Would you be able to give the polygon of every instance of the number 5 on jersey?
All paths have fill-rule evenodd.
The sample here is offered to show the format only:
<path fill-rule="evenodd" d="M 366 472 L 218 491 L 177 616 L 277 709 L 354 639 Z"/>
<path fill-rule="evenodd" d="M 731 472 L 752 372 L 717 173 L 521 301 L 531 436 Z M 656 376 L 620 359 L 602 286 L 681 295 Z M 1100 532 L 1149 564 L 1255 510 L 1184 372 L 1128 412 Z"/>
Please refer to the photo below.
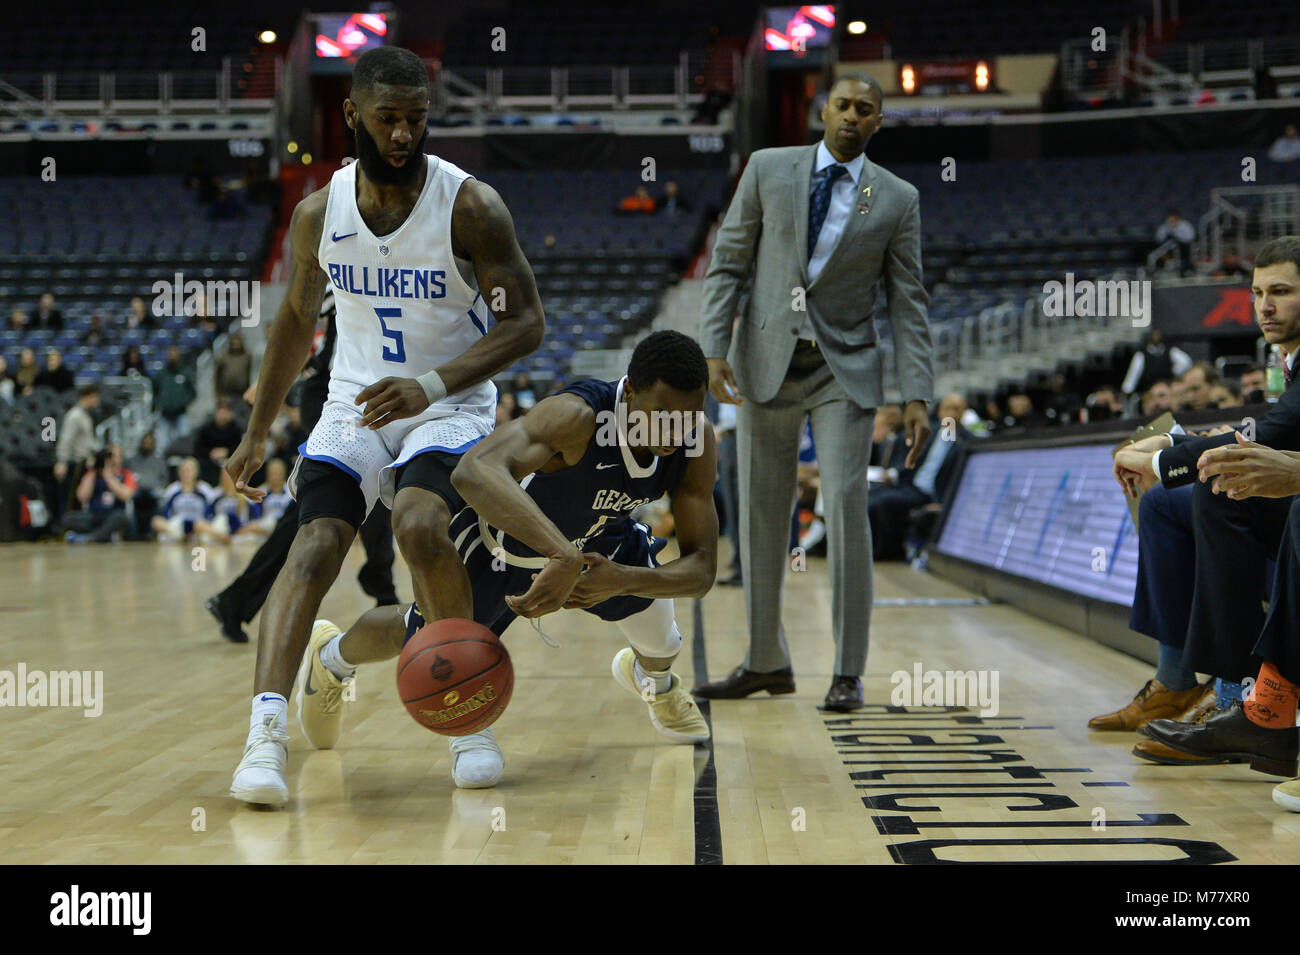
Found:
<path fill-rule="evenodd" d="M 402 335 L 401 331 L 388 328 L 385 322 L 385 318 L 401 318 L 401 309 L 394 307 L 375 307 L 375 312 L 379 318 L 383 338 L 392 340 L 395 344 L 395 350 L 386 343 L 383 348 L 382 355 L 383 360 L 393 362 L 404 363 L 406 359 Z"/>

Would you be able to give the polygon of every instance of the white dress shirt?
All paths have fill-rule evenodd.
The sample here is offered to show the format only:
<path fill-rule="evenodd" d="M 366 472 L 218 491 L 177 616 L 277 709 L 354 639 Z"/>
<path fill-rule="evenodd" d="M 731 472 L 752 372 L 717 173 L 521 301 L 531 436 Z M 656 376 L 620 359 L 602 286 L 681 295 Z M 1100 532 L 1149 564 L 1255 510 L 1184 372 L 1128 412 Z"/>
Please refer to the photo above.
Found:
<path fill-rule="evenodd" d="M 813 282 L 825 265 L 843 232 L 855 205 L 858 186 L 865 164 L 865 153 L 848 162 L 841 163 L 831 154 L 823 141 L 818 145 L 813 171 L 814 175 L 834 164 L 843 165 L 848 171 L 848 176 L 842 176 L 833 185 L 827 214 L 808 265 L 809 282 Z M 799 336 L 803 339 L 814 339 L 811 322 L 806 311 Z M 814 187 L 811 180 L 807 185 L 810 197 Z"/>

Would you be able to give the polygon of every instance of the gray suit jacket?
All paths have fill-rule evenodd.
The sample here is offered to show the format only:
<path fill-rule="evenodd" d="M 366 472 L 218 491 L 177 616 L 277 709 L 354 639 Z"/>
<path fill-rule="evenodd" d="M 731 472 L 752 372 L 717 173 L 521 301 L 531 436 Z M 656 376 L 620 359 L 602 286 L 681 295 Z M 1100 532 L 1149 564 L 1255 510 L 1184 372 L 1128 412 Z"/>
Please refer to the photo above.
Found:
<path fill-rule="evenodd" d="M 811 174 L 817 149 L 815 145 L 763 149 L 752 153 L 717 237 L 704 288 L 700 341 L 706 357 L 727 357 L 743 395 L 760 403 L 772 400 L 786 377 L 804 315 L 796 309 L 795 288 L 802 288 L 815 337 L 839 383 L 859 406 L 872 409 L 883 403 L 883 377 L 874 318 L 878 281 L 885 281 L 902 400 L 933 400 L 932 345 L 927 316 L 928 296 L 922 283 L 919 195 L 915 187 L 866 159 L 858 187 L 858 202 L 868 204 L 864 214 L 855 203 L 840 239 L 815 281 L 809 284 L 807 244 Z M 754 287 L 732 337 L 739 298 L 752 273 Z"/>

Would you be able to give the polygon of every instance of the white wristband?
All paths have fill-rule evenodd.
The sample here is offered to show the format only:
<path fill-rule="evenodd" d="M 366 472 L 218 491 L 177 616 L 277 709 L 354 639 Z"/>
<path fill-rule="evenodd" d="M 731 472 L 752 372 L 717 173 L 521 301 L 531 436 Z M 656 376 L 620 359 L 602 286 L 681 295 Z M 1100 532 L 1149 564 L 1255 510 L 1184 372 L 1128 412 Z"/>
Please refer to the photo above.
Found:
<path fill-rule="evenodd" d="M 447 395 L 446 387 L 441 378 L 434 369 L 416 378 L 423 390 L 430 404 L 434 404 Z"/>

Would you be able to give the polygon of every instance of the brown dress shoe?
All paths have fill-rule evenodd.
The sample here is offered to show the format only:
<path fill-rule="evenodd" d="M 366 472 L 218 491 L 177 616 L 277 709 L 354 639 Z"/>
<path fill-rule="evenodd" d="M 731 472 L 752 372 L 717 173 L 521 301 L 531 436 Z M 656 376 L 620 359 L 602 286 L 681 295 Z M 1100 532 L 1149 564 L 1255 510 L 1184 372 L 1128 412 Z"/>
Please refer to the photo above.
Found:
<path fill-rule="evenodd" d="M 787 667 L 777 671 L 769 672 L 749 671 L 742 666 L 737 667 L 723 679 L 695 687 L 690 691 L 694 696 L 707 699 L 741 699 L 764 689 L 771 695 L 794 693 L 796 688 L 792 668 Z"/>
<path fill-rule="evenodd" d="M 1197 702 L 1204 692 L 1204 686 L 1198 685 L 1186 691 L 1171 691 L 1154 678 L 1147 682 L 1130 703 L 1116 712 L 1092 718 L 1087 725 L 1090 729 L 1104 731 L 1131 731 L 1140 728 L 1152 720 L 1164 718 L 1169 719 L 1179 718 L 1186 710 Z"/>

